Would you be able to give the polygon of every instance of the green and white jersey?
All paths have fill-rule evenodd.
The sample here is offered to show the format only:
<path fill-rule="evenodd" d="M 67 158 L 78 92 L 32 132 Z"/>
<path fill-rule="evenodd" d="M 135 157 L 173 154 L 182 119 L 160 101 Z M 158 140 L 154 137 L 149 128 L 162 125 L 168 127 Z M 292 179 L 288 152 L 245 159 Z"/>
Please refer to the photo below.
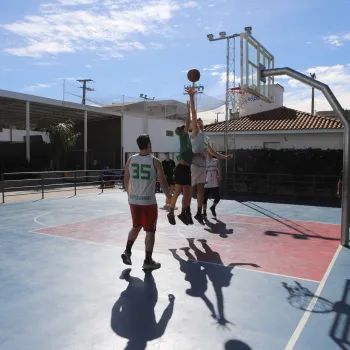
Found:
<path fill-rule="evenodd" d="M 131 189 L 129 197 L 129 203 L 137 205 L 150 205 L 157 204 L 155 193 L 157 175 L 155 165 L 154 166 L 155 157 L 151 155 L 147 155 L 135 154 L 130 158 L 129 167 Z"/>

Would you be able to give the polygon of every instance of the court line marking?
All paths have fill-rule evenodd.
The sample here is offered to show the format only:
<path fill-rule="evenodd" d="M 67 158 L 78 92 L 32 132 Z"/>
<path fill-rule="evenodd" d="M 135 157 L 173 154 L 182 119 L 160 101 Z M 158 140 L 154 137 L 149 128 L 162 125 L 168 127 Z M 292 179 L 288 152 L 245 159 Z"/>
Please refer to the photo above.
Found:
<path fill-rule="evenodd" d="M 82 243 L 95 245 L 112 248 L 116 248 L 123 249 L 123 248 L 117 245 L 110 244 L 93 241 L 88 240 L 79 238 L 63 236 L 47 233 L 36 232 L 35 229 L 27 232 L 29 232 L 37 235 L 53 237 L 56 238 L 71 241 L 81 242 Z M 292 276 L 281 274 L 258 270 L 250 269 L 242 267 L 234 267 L 234 269 L 247 271 L 264 274 L 291 279 L 302 280 L 315 283 L 320 283 L 320 281 Z M 203 261 L 199 261 L 200 263 L 218 266 L 224 268 L 228 268 L 229 266 L 222 265 L 217 263 Z M 139 249 L 134 249 L 139 253 L 144 252 Z M 159 253 L 161 254 L 168 255 L 165 253 Z M 196 262 L 197 260 L 192 261 Z"/>
<path fill-rule="evenodd" d="M 318 300 L 321 296 L 322 291 L 328 278 L 331 271 L 337 259 L 342 248 L 340 244 L 332 259 L 314 295 L 309 304 L 297 326 L 295 330 L 285 348 L 285 350 L 292 350 L 300 336 L 305 327 L 310 316 Z"/>

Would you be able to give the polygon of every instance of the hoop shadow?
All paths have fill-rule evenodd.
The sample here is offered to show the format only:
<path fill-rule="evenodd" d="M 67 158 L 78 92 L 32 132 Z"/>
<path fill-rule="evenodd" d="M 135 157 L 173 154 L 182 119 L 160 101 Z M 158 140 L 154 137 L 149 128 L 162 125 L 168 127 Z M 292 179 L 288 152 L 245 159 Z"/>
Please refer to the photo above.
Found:
<path fill-rule="evenodd" d="M 233 229 L 227 229 L 227 224 L 215 218 L 212 220 L 216 221 L 216 223 L 212 223 L 212 222 L 206 219 L 205 222 L 209 229 L 205 228 L 204 230 L 210 233 L 215 234 L 219 234 L 220 237 L 224 238 L 228 238 L 228 234 L 229 235 L 233 234 Z"/>
<path fill-rule="evenodd" d="M 141 350 L 146 349 L 148 341 L 154 340 L 160 338 L 164 333 L 173 313 L 174 303 L 174 296 L 169 294 L 169 303 L 158 322 L 156 321 L 155 310 L 154 310 L 158 300 L 158 293 L 155 281 L 152 273 L 146 273 L 143 281 L 139 278 L 130 276 L 131 269 L 125 269 L 122 273 L 120 278 L 128 282 L 128 286 L 121 294 L 119 298 L 113 306 L 111 316 L 111 327 L 114 332 L 121 337 L 129 339 L 125 350 Z"/>
<path fill-rule="evenodd" d="M 287 299 L 292 306 L 304 311 L 306 311 L 313 297 L 317 297 L 318 298 L 313 310 L 310 312 L 315 313 L 335 313 L 335 317 L 328 336 L 337 344 L 340 349 L 345 350 L 349 350 L 350 314 L 350 306 L 347 302 L 350 295 L 350 280 L 348 279 L 345 283 L 341 300 L 334 303 L 324 298 L 317 296 L 307 288 L 302 286 L 299 282 L 295 281 L 295 286 L 282 282 L 283 287 L 286 289 L 289 295 Z"/>
<path fill-rule="evenodd" d="M 183 259 L 176 253 L 176 249 L 170 249 L 175 259 L 179 261 L 180 265 L 180 269 L 185 275 L 185 280 L 189 282 L 192 288 L 186 290 L 187 294 L 194 297 L 201 297 L 211 313 L 211 317 L 215 318 L 218 325 L 222 327 L 227 327 L 228 324 L 233 324 L 226 319 L 224 311 L 224 301 L 222 289 L 229 286 L 233 275 L 232 271 L 235 266 L 250 265 L 248 266 L 259 267 L 259 265 L 247 263 L 232 263 L 227 266 L 224 265 L 219 254 L 211 249 L 205 240 L 198 240 L 202 245 L 204 252 L 197 247 L 194 242 L 194 238 L 188 238 L 189 247 L 179 248 L 184 251 L 188 259 L 187 261 Z M 208 279 L 210 280 L 213 286 L 217 301 L 217 312 L 216 312 L 213 304 L 205 294 L 207 290 L 208 283 Z M 194 250 L 195 257 L 191 254 L 190 250 Z"/>
<path fill-rule="evenodd" d="M 237 340 L 230 340 L 225 343 L 225 350 L 252 350 L 250 346 L 249 346 L 245 343 L 241 341 Z"/>
<path fill-rule="evenodd" d="M 314 235 L 294 233 L 280 232 L 276 231 L 272 231 L 268 230 L 269 231 L 265 231 L 264 234 L 270 236 L 277 237 L 280 235 L 287 235 L 291 236 L 296 239 L 302 240 L 315 239 L 319 239 L 331 241 L 337 241 L 340 239 L 338 238 L 326 237 L 318 235 Z"/>

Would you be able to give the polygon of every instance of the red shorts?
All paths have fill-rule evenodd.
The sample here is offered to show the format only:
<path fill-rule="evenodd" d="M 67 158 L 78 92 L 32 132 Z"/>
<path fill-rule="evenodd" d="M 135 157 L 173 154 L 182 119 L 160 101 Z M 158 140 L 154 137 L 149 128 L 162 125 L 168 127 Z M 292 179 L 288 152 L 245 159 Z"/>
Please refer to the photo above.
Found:
<path fill-rule="evenodd" d="M 140 226 L 145 230 L 143 231 L 154 232 L 156 231 L 156 227 L 158 215 L 158 208 L 157 204 L 151 205 L 140 205 L 130 204 L 130 208 L 132 217 L 133 225 L 135 227 L 140 227 Z"/>

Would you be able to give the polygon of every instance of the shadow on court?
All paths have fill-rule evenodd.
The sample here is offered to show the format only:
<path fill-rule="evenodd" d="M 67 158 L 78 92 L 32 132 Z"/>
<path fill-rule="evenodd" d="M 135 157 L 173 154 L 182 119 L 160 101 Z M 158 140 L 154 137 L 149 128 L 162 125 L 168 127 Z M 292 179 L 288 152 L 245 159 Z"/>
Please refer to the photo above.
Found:
<path fill-rule="evenodd" d="M 152 273 L 146 273 L 143 281 L 139 278 L 130 276 L 131 269 L 127 269 L 122 272 L 121 278 L 128 282 L 128 286 L 121 294 L 119 298 L 113 307 L 111 318 L 111 327 L 118 336 L 125 338 L 129 340 L 124 350 L 142 350 L 147 348 L 147 342 L 160 338 L 164 333 L 173 313 L 175 299 L 173 295 L 169 295 L 169 303 L 158 322 L 156 321 L 155 310 L 154 310 L 158 300 L 158 292 L 154 278 Z"/>
<path fill-rule="evenodd" d="M 226 318 L 224 310 L 224 301 L 222 289 L 229 286 L 233 275 L 232 271 L 234 267 L 247 265 L 258 268 L 258 265 L 249 263 L 232 263 L 227 266 L 224 265 L 219 254 L 211 249 L 205 240 L 198 240 L 201 244 L 204 251 L 203 251 L 196 246 L 193 238 L 188 238 L 189 247 L 179 248 L 184 251 L 187 258 L 187 260 L 183 259 L 177 254 L 176 249 L 170 249 L 173 256 L 180 264 L 180 271 L 185 274 L 185 280 L 190 283 L 190 288 L 186 290 L 186 293 L 191 296 L 201 298 L 210 311 L 212 318 L 216 320 L 218 325 L 222 327 L 227 327 L 228 324 L 234 324 L 229 321 Z M 208 278 L 211 282 L 215 292 L 217 308 L 217 313 L 215 310 L 214 304 L 206 295 L 208 284 Z M 194 255 L 192 254 L 190 250 L 194 251 Z"/>
<path fill-rule="evenodd" d="M 205 224 L 209 227 L 209 229 L 207 228 L 203 229 L 206 231 L 213 234 L 217 234 L 222 238 L 228 238 L 228 235 L 232 235 L 233 233 L 233 229 L 227 229 L 227 225 L 223 222 L 215 218 L 214 219 L 215 223 L 212 222 L 208 220 L 209 219 L 204 220 Z"/>
<path fill-rule="evenodd" d="M 319 239 L 331 241 L 339 241 L 339 238 L 326 237 L 319 235 L 300 234 L 283 232 L 273 231 L 272 231 L 268 230 L 270 231 L 265 231 L 264 234 L 270 236 L 274 237 L 278 237 L 280 235 L 287 235 L 291 236 L 296 239 L 304 240 L 313 239 Z"/>
<path fill-rule="evenodd" d="M 241 341 L 237 340 L 230 340 L 225 343 L 225 347 L 224 350 L 252 350 L 252 348 L 245 343 Z"/>
<path fill-rule="evenodd" d="M 343 291 L 341 300 L 334 303 L 324 298 L 317 296 L 318 298 L 313 310 L 310 312 L 323 314 L 335 312 L 335 314 L 332 326 L 329 332 L 329 337 L 338 345 L 339 349 L 348 350 L 350 349 L 349 335 L 350 333 L 350 306 L 348 302 L 350 295 L 350 280 L 346 280 Z M 301 310 L 306 311 L 312 299 L 316 295 L 296 280 L 294 285 L 288 284 L 282 281 L 282 285 L 289 294 L 287 298 L 288 302 L 293 306 Z"/>

